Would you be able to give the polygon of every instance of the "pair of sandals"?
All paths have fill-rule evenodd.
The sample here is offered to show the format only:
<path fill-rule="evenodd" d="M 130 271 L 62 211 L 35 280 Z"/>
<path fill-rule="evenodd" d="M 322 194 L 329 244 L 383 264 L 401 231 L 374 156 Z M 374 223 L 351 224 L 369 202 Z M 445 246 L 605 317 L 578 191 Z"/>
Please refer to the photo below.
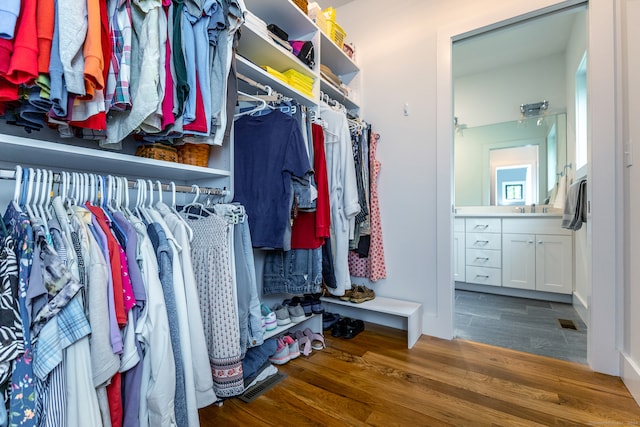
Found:
<path fill-rule="evenodd" d="M 347 317 L 341 317 L 335 324 L 332 328 L 332 337 L 341 337 L 346 339 L 350 339 L 354 337 L 364 330 L 364 322 L 359 319 L 354 319 Z"/>
<path fill-rule="evenodd" d="M 325 343 L 324 338 L 322 334 L 313 332 L 310 328 L 307 328 L 303 330 L 298 330 L 292 333 L 293 338 L 297 339 L 302 353 L 304 356 L 308 356 L 312 350 L 321 350 L 325 347 Z"/>

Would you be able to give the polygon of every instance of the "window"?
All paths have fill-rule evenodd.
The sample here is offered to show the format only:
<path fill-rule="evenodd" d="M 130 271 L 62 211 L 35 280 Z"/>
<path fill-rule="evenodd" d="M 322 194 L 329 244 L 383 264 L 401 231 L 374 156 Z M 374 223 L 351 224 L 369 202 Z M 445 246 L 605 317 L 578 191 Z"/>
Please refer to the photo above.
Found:
<path fill-rule="evenodd" d="M 504 183 L 504 192 L 506 201 L 522 201 L 523 197 L 523 193 L 524 185 L 523 183 Z"/>
<path fill-rule="evenodd" d="M 587 118 L 587 72 L 586 51 L 576 71 L 575 80 L 575 99 L 576 141 L 576 171 L 587 165 Z"/>

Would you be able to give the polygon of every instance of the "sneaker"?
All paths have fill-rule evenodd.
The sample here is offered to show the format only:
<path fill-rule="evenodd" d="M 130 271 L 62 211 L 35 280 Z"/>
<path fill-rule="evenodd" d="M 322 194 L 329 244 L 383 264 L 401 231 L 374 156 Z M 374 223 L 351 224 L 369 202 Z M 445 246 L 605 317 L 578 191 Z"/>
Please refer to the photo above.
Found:
<path fill-rule="evenodd" d="M 275 313 L 276 317 L 277 325 L 280 326 L 286 325 L 291 323 L 291 317 L 290 319 L 288 308 L 280 304 L 276 304 L 272 309 Z"/>
<path fill-rule="evenodd" d="M 299 304 L 295 305 L 289 305 L 287 306 L 288 312 L 288 314 L 290 318 L 293 323 L 297 323 L 301 322 L 306 319 L 306 315 L 303 307 Z"/>
<path fill-rule="evenodd" d="M 289 335 L 284 335 L 283 340 L 288 346 L 290 360 L 292 360 L 300 356 L 300 352 L 298 340 Z"/>
<path fill-rule="evenodd" d="M 278 345 L 276 351 L 273 355 L 269 357 L 269 361 L 274 364 L 279 365 L 285 364 L 291 359 L 289 351 L 289 346 L 282 338 L 278 338 L 277 343 Z"/>
<path fill-rule="evenodd" d="M 276 314 L 271 311 L 266 305 L 262 304 L 261 305 L 261 314 L 265 321 L 265 330 L 267 331 L 271 331 L 277 328 L 277 323 Z"/>
<path fill-rule="evenodd" d="M 333 329 L 332 328 L 338 320 L 340 317 L 340 315 L 336 313 L 324 312 L 322 316 L 323 318 L 323 330 Z"/>
<path fill-rule="evenodd" d="M 375 299 L 375 294 L 373 290 L 368 288 L 365 286 L 359 285 L 352 291 L 351 296 L 349 300 L 354 303 L 360 303 L 371 300 Z"/>
<path fill-rule="evenodd" d="M 320 300 L 320 294 L 313 294 L 315 295 L 311 295 L 311 309 L 313 314 L 320 314 L 324 313 L 324 308 Z"/>
<path fill-rule="evenodd" d="M 352 288 L 348 290 L 345 291 L 344 295 L 340 296 L 339 299 L 343 301 L 350 301 L 352 294 L 356 289 L 356 285 L 354 284 L 352 284 Z"/>

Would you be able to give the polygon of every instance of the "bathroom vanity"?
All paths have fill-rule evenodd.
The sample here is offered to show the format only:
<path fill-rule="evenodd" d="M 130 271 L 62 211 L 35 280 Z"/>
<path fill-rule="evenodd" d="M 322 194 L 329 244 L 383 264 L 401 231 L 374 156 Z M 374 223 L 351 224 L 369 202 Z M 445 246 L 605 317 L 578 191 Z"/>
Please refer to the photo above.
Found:
<path fill-rule="evenodd" d="M 562 216 L 559 211 L 543 212 L 539 206 L 535 213 L 531 213 L 529 207 L 523 212 L 492 210 L 488 208 L 475 210 L 470 208 L 461 209 L 456 213 L 454 223 L 454 279 L 458 288 L 471 289 L 476 285 L 484 291 L 492 290 L 488 287 L 501 288 L 505 291 L 512 290 L 521 290 L 530 292 L 498 292 L 544 298 L 550 294 L 559 294 L 570 295 L 573 290 L 573 232 L 560 227 Z"/>

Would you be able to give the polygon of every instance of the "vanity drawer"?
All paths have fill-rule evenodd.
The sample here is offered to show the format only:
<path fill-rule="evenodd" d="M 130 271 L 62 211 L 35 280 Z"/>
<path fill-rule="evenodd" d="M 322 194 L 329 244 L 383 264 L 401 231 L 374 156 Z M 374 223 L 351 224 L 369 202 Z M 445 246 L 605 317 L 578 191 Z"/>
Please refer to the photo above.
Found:
<path fill-rule="evenodd" d="M 484 249 L 501 250 L 501 234 L 497 233 L 466 233 L 466 248 L 477 249 Z"/>
<path fill-rule="evenodd" d="M 468 249 L 466 251 L 466 261 L 467 265 L 472 266 L 484 267 L 501 268 L 501 250 Z"/>
<path fill-rule="evenodd" d="M 501 233 L 501 218 L 487 218 L 481 217 L 479 218 L 466 218 L 466 232 L 485 233 Z"/>
<path fill-rule="evenodd" d="M 466 266 L 466 282 L 470 283 L 494 286 L 501 286 L 501 269 L 497 268 L 478 267 L 472 266 Z"/>

